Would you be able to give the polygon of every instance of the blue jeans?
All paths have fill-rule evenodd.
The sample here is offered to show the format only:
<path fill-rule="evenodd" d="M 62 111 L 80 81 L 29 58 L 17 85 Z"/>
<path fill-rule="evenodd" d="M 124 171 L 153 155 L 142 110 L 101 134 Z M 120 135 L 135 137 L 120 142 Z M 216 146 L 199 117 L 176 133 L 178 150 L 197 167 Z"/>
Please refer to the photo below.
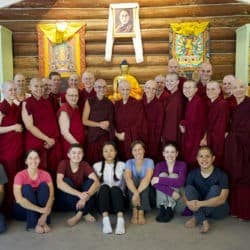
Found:
<path fill-rule="evenodd" d="M 0 233 L 4 233 L 2 232 L 6 231 L 7 227 L 4 216 L 2 216 L 4 215 L 0 213 Z"/>
<path fill-rule="evenodd" d="M 216 207 L 202 207 L 198 210 L 194 212 L 193 213 L 198 223 L 198 224 L 202 224 L 203 221 L 209 219 L 207 218 L 217 219 L 221 219 L 225 217 L 229 214 L 229 206 L 228 202 L 225 202 L 225 203 Z M 193 186 L 189 185 L 185 187 L 185 193 L 188 200 L 201 200 L 201 197 L 198 190 Z M 214 197 L 218 196 L 221 192 L 221 188 L 217 185 L 213 185 L 210 189 L 206 196 L 203 200 L 207 200 Z"/>
<path fill-rule="evenodd" d="M 56 208 L 57 210 L 66 212 L 67 211 L 73 211 L 77 212 L 76 205 L 79 200 L 79 197 L 73 195 L 60 190 L 57 190 L 56 203 Z M 86 204 L 82 210 L 83 214 L 87 214 L 88 213 L 93 209 L 95 201 L 94 198 L 94 196 L 91 196 L 89 200 L 86 203 Z M 79 191 L 83 192 L 88 190 L 91 186 L 93 184 L 93 180 L 89 179 L 87 179 L 82 185 L 80 190 Z M 76 189 L 71 179 L 69 178 L 64 178 L 64 182 L 65 182 L 70 186 L 75 189 Z"/>
<path fill-rule="evenodd" d="M 47 184 L 47 183 L 44 182 L 39 185 L 37 189 L 33 189 L 31 186 L 27 184 L 22 186 L 22 193 L 23 197 L 27 199 L 32 203 L 40 207 L 45 207 L 49 198 L 50 194 L 49 188 Z M 27 229 L 36 227 L 39 218 L 40 218 L 41 214 L 37 212 L 21 207 L 19 204 L 15 203 L 13 209 L 13 215 L 15 219 L 19 220 L 26 221 L 26 227 Z M 47 223 L 49 223 L 49 218 L 48 216 Z"/>

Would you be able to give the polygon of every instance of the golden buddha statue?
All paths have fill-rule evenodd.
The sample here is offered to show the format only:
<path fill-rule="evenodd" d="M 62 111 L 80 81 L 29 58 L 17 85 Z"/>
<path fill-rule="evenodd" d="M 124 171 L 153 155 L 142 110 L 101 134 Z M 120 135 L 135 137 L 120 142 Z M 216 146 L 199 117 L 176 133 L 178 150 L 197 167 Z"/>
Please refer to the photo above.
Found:
<path fill-rule="evenodd" d="M 113 81 L 113 95 L 110 95 L 109 98 L 110 100 L 114 102 L 114 101 L 121 100 L 121 96 L 119 92 L 118 91 L 118 86 L 120 81 L 122 80 L 126 80 L 130 83 L 131 89 L 131 91 L 130 96 L 138 100 L 142 98 L 143 93 L 142 89 L 139 84 L 135 77 L 129 74 L 128 73 L 128 64 L 126 60 L 123 60 L 121 64 L 120 63 L 121 75 L 116 76 Z"/>

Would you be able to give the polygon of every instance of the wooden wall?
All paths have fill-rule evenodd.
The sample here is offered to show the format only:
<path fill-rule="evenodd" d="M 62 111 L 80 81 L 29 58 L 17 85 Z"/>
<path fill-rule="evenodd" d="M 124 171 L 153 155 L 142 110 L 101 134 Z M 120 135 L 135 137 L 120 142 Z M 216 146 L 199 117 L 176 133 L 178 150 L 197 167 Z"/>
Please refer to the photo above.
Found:
<path fill-rule="evenodd" d="M 86 60 L 87 68 L 95 73 L 98 78 L 105 78 L 110 84 L 114 76 L 119 74 L 119 63 L 126 58 L 130 66 L 130 72 L 142 83 L 160 73 L 166 73 L 167 69 L 168 57 L 169 24 L 172 22 L 195 21 L 208 21 L 210 25 L 211 53 L 211 62 L 214 66 L 214 79 L 221 80 L 225 74 L 234 73 L 235 55 L 235 29 L 240 26 L 250 22 L 250 5 L 242 4 L 237 1 L 223 0 L 182 0 L 178 1 L 168 0 L 147 0 L 127 1 L 130 2 L 138 2 L 140 6 L 140 13 L 139 11 L 144 53 L 144 62 L 140 64 L 136 64 L 134 56 L 134 48 L 130 39 L 115 39 L 112 61 L 109 63 L 104 61 L 105 46 L 109 4 L 113 3 L 126 2 L 118 0 L 92 0 L 88 1 L 74 0 L 46 0 L 40 1 L 30 0 L 26 0 L 8 8 L 0 9 L 0 24 L 8 28 L 13 31 L 14 55 L 14 71 L 24 73 L 28 78 L 38 76 L 38 54 L 36 24 L 41 23 L 54 22 L 60 20 L 80 20 L 86 22 Z"/>

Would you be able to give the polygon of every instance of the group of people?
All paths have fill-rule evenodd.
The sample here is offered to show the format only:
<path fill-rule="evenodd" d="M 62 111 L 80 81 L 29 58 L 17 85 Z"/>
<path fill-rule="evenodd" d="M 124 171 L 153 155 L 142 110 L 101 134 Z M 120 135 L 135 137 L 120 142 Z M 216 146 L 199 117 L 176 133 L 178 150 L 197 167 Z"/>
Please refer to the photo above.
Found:
<path fill-rule="evenodd" d="M 47 79 L 34 78 L 30 80 L 29 95 L 25 90 L 25 77 L 18 73 L 13 80 L 2 83 L 2 92 L 4 99 L 0 105 L 0 162 L 3 166 L 0 170 L 0 202 L 3 201 L 5 184 L 5 199 L 3 206 L 8 211 L 13 210 L 14 218 L 26 220 L 27 229 L 34 228 L 37 233 L 46 233 L 50 231 L 50 217 L 51 209 L 76 212 L 73 216 L 67 220 L 68 225 L 75 226 L 83 217 L 88 221 L 95 221 L 92 211 L 95 207 L 103 216 L 103 233 L 112 233 L 109 213 L 117 213 L 116 234 L 125 234 L 124 212 L 127 204 L 126 196 L 132 209 L 131 223 L 136 224 L 146 224 L 145 212 L 149 211 L 153 203 L 152 190 L 156 189 L 156 204 L 160 211 L 155 219 L 159 222 L 168 222 L 173 218 L 174 212 L 183 201 L 186 206 L 184 213 L 194 215 L 185 225 L 190 228 L 200 223 L 203 234 L 210 229 L 208 218 L 221 218 L 229 213 L 227 198 L 229 194 L 231 214 L 242 219 L 250 219 L 250 115 L 250 99 L 246 95 L 247 86 L 242 82 L 231 75 L 224 77 L 222 85 L 212 79 L 212 65 L 206 62 L 201 65 L 199 83 L 179 76 L 179 66 L 177 60 L 170 59 L 167 76 L 159 75 L 145 83 L 142 99 L 131 97 L 131 83 L 125 79 L 119 80 L 118 87 L 120 98 L 113 103 L 106 97 L 107 85 L 104 79 L 96 79 L 91 72 L 84 72 L 81 84 L 77 74 L 72 74 L 68 80 L 68 87 L 65 93 L 60 93 L 61 74 L 52 71 Z M 0 220 L 0 230 L 5 228 L 2 214 Z"/>

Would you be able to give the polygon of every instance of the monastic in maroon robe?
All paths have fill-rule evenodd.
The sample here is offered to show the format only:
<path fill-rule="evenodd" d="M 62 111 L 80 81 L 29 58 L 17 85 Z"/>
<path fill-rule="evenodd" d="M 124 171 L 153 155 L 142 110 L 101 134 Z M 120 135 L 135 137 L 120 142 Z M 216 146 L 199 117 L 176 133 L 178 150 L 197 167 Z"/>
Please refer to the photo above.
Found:
<path fill-rule="evenodd" d="M 143 101 L 144 109 L 148 132 L 148 138 L 147 155 L 151 158 L 156 162 L 158 162 L 163 159 L 162 158 L 162 150 L 161 137 L 163 124 L 164 116 L 164 112 L 162 103 L 155 97 L 150 103 L 147 103 L 147 99 L 144 96 Z"/>
<path fill-rule="evenodd" d="M 49 100 L 51 104 L 54 111 L 55 116 L 56 115 L 58 110 L 59 110 L 60 106 L 60 101 L 61 103 L 60 98 L 61 98 L 60 94 L 58 94 L 50 93 L 49 96 L 48 100 Z"/>
<path fill-rule="evenodd" d="M 164 90 L 161 95 L 160 95 L 158 99 L 160 103 L 161 101 L 162 105 L 166 106 L 165 105 L 165 103 L 168 96 L 170 95 L 167 90 L 164 89 Z"/>
<path fill-rule="evenodd" d="M 163 145 L 164 145 L 168 142 L 175 142 L 179 147 L 180 145 L 181 141 L 181 136 L 179 126 L 180 123 L 183 118 L 184 114 L 184 101 L 182 93 L 178 90 L 172 94 L 170 94 L 166 100 L 166 104 L 164 109 L 165 111 L 164 118 L 162 135 L 163 141 Z"/>
<path fill-rule="evenodd" d="M 88 92 L 84 89 L 82 89 L 79 93 L 79 95 L 78 106 L 81 113 L 83 112 L 83 110 L 85 103 L 86 100 L 91 97 L 96 96 L 96 93 L 93 88 L 91 91 L 92 92 Z"/>
<path fill-rule="evenodd" d="M 147 146 L 147 129 L 144 111 L 143 104 L 141 100 L 137 100 L 131 97 L 130 97 L 125 105 L 122 100 L 115 102 L 115 128 L 118 133 L 125 132 L 125 141 L 118 141 L 118 145 L 119 159 L 123 160 L 127 160 L 132 157 L 131 151 L 130 147 L 132 142 L 135 140 L 142 140 Z"/>
<path fill-rule="evenodd" d="M 182 141 L 181 150 L 183 158 L 187 162 L 189 167 L 194 167 L 196 164 L 196 158 L 197 154 L 200 144 L 200 142 L 206 130 L 207 116 L 207 111 L 205 101 L 200 97 L 196 94 L 191 100 L 187 102 L 186 107 L 184 120 L 181 121 L 181 125 L 185 127 L 185 132 L 182 136 Z"/>
<path fill-rule="evenodd" d="M 84 144 L 85 138 L 85 134 L 84 127 L 82 121 L 82 115 L 81 115 L 78 107 L 72 108 L 66 101 L 60 108 L 58 112 L 58 117 L 60 117 L 61 112 L 63 112 L 67 113 L 69 120 L 70 128 L 69 126 L 69 131 L 72 135 L 78 142 L 80 144 L 83 146 Z M 70 147 L 70 143 L 61 135 L 61 139 L 63 152 L 63 156 L 62 154 L 63 159 L 67 159 L 67 154 Z"/>
<path fill-rule="evenodd" d="M 197 88 L 198 88 L 197 94 L 201 97 L 207 99 L 206 90 L 206 85 L 205 87 L 201 81 L 200 80 L 197 84 Z"/>
<path fill-rule="evenodd" d="M 186 80 L 187 82 L 187 79 L 185 77 L 179 76 L 179 81 L 178 88 L 181 93 L 183 92 L 183 85 Z"/>
<path fill-rule="evenodd" d="M 230 110 L 231 113 L 232 111 L 237 104 L 237 102 L 234 96 L 232 94 L 230 97 L 224 98 L 227 102 L 229 106 Z"/>
<path fill-rule="evenodd" d="M 105 97 L 101 100 L 100 100 L 95 96 L 88 98 L 89 106 L 90 104 L 90 109 L 89 120 L 97 122 L 105 121 L 109 121 L 110 126 L 108 130 L 105 130 L 99 127 L 87 127 L 87 133 L 86 158 L 88 163 L 92 164 L 101 160 L 102 158 L 102 148 L 104 143 L 109 140 L 114 140 L 114 108 L 113 104 L 109 99 Z"/>
<path fill-rule="evenodd" d="M 7 196 L 6 194 L 7 202 L 7 207 L 10 208 L 13 201 L 13 184 L 14 178 L 17 172 L 21 170 L 23 162 L 22 160 L 23 150 L 23 133 L 19 132 L 12 131 L 6 133 L 0 134 L 0 163 L 2 163 L 8 178 L 7 191 Z M 10 126 L 16 124 L 22 124 L 21 115 L 21 107 L 14 104 L 10 105 L 5 99 L 0 104 L 0 112 L 5 116 L 2 118 L 1 127 Z"/>
<path fill-rule="evenodd" d="M 229 120 L 229 107 L 227 103 L 223 98 L 219 96 L 214 102 L 209 101 L 208 104 L 208 108 L 207 133 L 207 142 L 208 146 L 210 146 L 212 150 L 215 155 L 215 164 L 219 167 L 223 167 L 224 146 L 225 138 L 225 134 L 227 131 Z"/>
<path fill-rule="evenodd" d="M 55 144 L 49 149 L 44 148 L 44 141 L 36 137 L 28 130 L 26 130 L 25 137 L 25 146 L 26 150 L 35 149 L 38 151 L 41 159 L 40 168 L 47 170 L 51 173 L 53 177 L 55 177 L 57 166 L 61 158 L 61 147 L 59 137 L 60 139 L 59 128 L 57 122 L 56 116 L 55 116 L 53 108 L 49 100 L 42 98 L 38 100 L 32 96 L 26 100 L 26 108 L 29 115 L 32 115 L 33 119 L 33 123 L 38 129 L 49 137 L 55 139 Z"/>
<path fill-rule="evenodd" d="M 225 169 L 228 173 L 230 178 L 231 185 L 230 196 L 231 214 L 238 216 L 240 218 L 250 220 L 250 97 L 245 97 L 244 101 L 235 107 L 232 113 L 231 124 L 229 132 L 225 142 Z"/>

